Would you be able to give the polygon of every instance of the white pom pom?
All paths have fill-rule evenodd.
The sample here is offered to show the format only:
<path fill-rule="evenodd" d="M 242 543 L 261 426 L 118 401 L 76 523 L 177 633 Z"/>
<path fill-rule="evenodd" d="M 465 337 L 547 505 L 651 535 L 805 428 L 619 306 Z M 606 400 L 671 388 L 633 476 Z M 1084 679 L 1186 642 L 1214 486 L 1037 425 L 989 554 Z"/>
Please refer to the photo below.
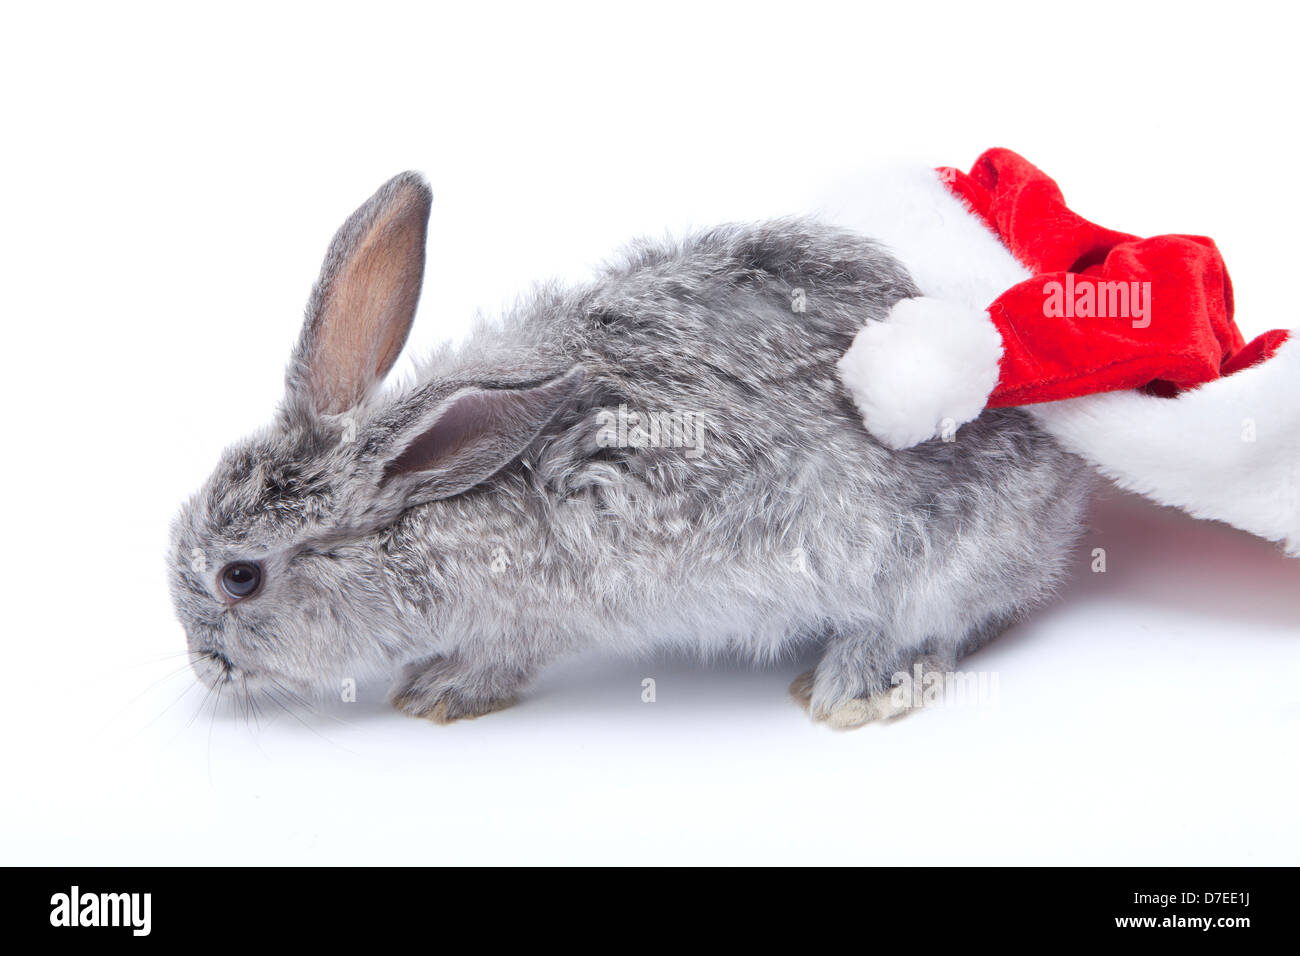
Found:
<path fill-rule="evenodd" d="M 901 450 L 934 437 L 978 417 L 997 382 L 1003 348 L 1000 334 L 986 312 L 938 299 L 919 297 L 898 301 L 886 321 L 867 323 L 838 364 L 841 380 L 855 401 L 867 429 L 884 444 Z"/>

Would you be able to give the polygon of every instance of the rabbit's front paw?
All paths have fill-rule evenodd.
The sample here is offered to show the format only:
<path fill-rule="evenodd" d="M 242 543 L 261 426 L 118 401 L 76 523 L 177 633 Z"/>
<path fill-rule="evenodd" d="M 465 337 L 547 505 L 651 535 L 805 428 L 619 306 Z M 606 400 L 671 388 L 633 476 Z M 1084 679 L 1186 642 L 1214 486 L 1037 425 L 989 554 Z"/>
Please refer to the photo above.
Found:
<path fill-rule="evenodd" d="M 514 695 L 495 686 L 498 682 L 463 666 L 456 657 L 442 657 L 420 662 L 407 667 L 392 701 L 396 708 L 409 716 L 427 719 L 439 724 L 478 717 L 511 706 L 515 701 Z"/>

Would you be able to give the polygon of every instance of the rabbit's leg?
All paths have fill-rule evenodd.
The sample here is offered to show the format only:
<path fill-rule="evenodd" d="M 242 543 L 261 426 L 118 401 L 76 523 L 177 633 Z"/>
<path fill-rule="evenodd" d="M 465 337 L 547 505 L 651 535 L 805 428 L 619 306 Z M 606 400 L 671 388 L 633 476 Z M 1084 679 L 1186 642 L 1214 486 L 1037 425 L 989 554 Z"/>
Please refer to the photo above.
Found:
<path fill-rule="evenodd" d="M 931 640 L 923 647 L 901 649 L 873 631 L 848 631 L 834 635 L 826 644 L 817 668 L 800 676 L 791 684 L 790 693 L 814 718 L 838 729 L 854 728 L 875 720 L 887 720 L 907 714 L 925 703 L 929 675 L 935 674 L 943 687 L 946 676 L 955 670 L 958 659 L 978 649 L 1005 629 L 1014 618 L 1014 609 L 1003 609 L 972 627 L 956 641 Z"/>
<path fill-rule="evenodd" d="M 815 719 L 838 729 L 853 729 L 877 720 L 891 720 L 902 716 L 923 705 L 923 695 L 912 688 L 924 687 L 924 677 L 934 672 L 942 676 L 953 667 L 952 661 L 933 654 L 923 654 L 916 657 L 906 669 L 909 680 L 905 685 L 888 687 L 855 697 L 838 699 L 819 710 L 814 710 L 811 703 L 815 688 L 816 672 L 807 672 L 792 683 L 790 692 L 801 705 L 808 709 Z"/>
<path fill-rule="evenodd" d="M 425 718 L 443 724 L 457 720 L 477 717 L 511 706 L 516 700 L 519 692 L 532 675 L 532 668 L 522 663 L 495 662 L 487 665 L 469 660 L 455 653 L 447 656 L 425 659 L 406 666 L 393 697 L 393 706 L 409 716 Z"/>
<path fill-rule="evenodd" d="M 875 631 L 854 631 L 834 635 L 825 645 L 822 657 L 815 669 L 800 676 L 791 684 L 790 693 L 815 719 L 840 729 L 857 727 L 874 720 L 890 719 L 908 713 L 917 703 L 905 688 L 895 687 L 894 675 L 904 671 L 910 680 L 931 672 L 952 670 L 956 659 L 955 650 L 925 653 L 920 649 L 902 650 Z"/>

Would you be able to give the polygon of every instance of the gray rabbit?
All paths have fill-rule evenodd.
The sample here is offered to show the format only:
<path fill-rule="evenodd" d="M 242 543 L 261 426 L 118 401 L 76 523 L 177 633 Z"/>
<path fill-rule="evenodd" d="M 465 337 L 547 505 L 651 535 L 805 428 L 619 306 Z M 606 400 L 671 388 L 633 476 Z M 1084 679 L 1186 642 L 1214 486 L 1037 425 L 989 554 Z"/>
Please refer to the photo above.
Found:
<path fill-rule="evenodd" d="M 884 248 L 861 236 L 804 219 L 726 226 L 673 243 L 640 243 L 588 285 L 541 289 L 501 322 L 433 355 L 410 385 L 385 392 L 379 387 L 404 346 L 420 294 L 431 195 L 421 176 L 406 172 L 387 183 L 342 226 L 328 250 L 287 375 L 286 395 L 272 426 L 227 450 L 208 483 L 184 506 L 172 529 L 172 595 L 201 679 L 237 690 L 320 691 L 347 677 L 398 677 L 393 701 L 404 713 L 445 722 L 507 707 L 540 669 L 561 656 L 596 646 L 634 653 L 665 646 L 772 661 L 804 641 L 821 646 L 820 663 L 791 689 L 816 719 L 848 727 L 900 711 L 890 694 L 892 674 L 914 667 L 947 668 L 1053 591 L 1078 533 L 1089 487 L 1088 472 L 1017 409 L 990 410 L 953 436 L 895 452 L 869 436 L 836 374 L 836 363 L 864 323 L 884 319 L 895 301 L 918 294 L 909 275 Z"/>

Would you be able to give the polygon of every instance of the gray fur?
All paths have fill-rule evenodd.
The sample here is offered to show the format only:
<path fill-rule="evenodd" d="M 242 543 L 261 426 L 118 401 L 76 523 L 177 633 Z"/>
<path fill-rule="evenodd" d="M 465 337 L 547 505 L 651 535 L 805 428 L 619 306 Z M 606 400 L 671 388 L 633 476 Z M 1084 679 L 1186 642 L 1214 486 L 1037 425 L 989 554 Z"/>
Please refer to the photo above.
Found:
<path fill-rule="evenodd" d="M 481 326 L 465 345 L 432 355 L 412 384 L 365 397 L 346 414 L 323 414 L 293 396 L 311 346 L 307 331 L 291 365 L 289 398 L 272 428 L 232 447 L 174 524 L 171 554 L 173 598 L 205 681 L 233 681 L 238 689 L 335 689 L 342 678 L 399 675 L 394 702 L 407 713 L 446 720 L 486 713 L 509 702 L 544 665 L 595 645 L 633 653 L 667 645 L 770 661 L 803 640 L 826 647 L 805 696 L 818 717 L 889 688 L 890 676 L 920 657 L 952 660 L 1049 596 L 1080 528 L 1088 486 L 1085 470 L 1018 410 L 989 410 L 949 440 L 892 452 L 866 433 L 834 370 L 858 328 L 917 290 L 890 254 L 869 240 L 807 220 L 720 227 L 676 243 L 643 243 L 583 287 L 541 289 L 497 324 Z M 634 412 L 696 412 L 706 424 L 701 455 L 679 447 L 604 447 L 601 427 L 621 405 Z M 233 605 L 219 596 L 217 574 L 227 561 L 262 560 L 266 579 L 259 594 Z M 417 441 L 458 414 L 482 425 L 481 431 L 427 463 Z M 383 190 L 349 222 L 368 220 L 385 198 Z M 791 309 L 802 288 L 807 310 Z"/>

